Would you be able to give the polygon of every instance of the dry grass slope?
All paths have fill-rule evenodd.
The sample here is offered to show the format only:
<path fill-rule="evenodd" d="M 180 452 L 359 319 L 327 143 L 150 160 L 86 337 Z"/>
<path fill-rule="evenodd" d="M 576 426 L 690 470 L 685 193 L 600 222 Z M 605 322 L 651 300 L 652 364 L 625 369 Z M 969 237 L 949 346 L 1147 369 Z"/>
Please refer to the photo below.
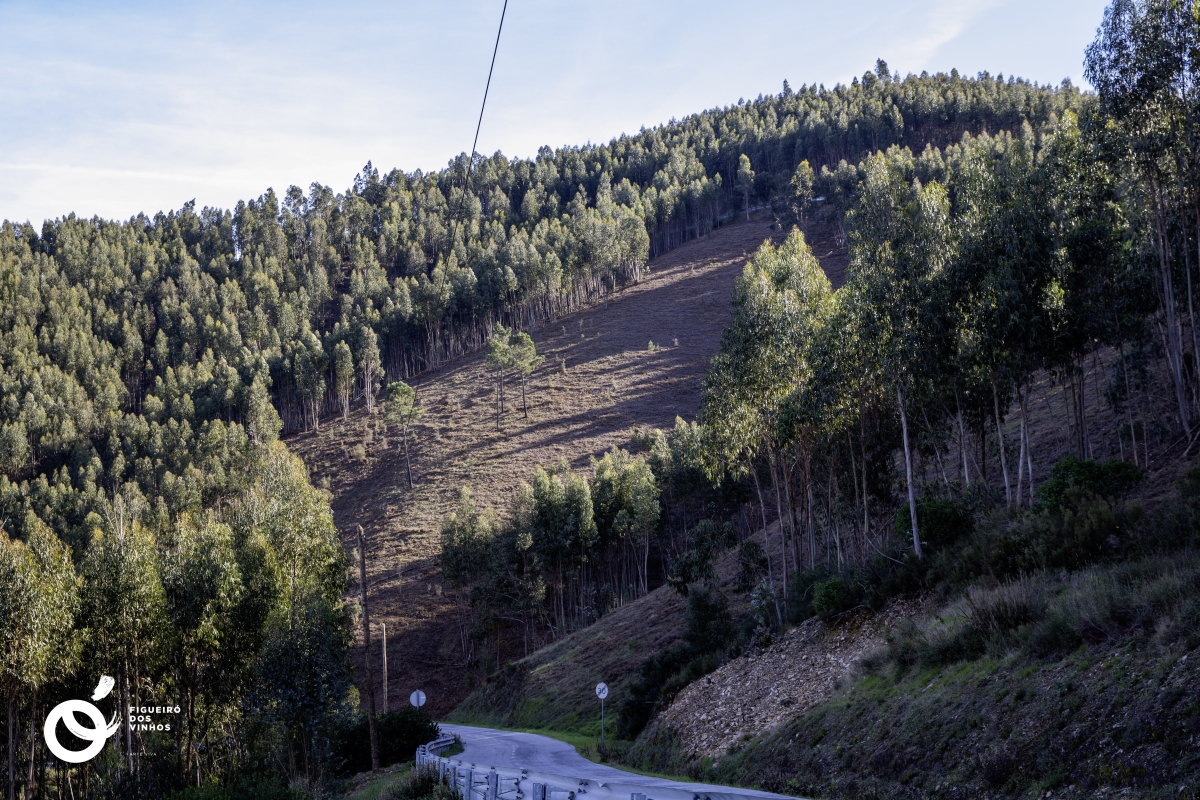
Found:
<path fill-rule="evenodd" d="M 382 417 L 357 408 L 347 420 L 327 420 L 319 432 L 297 435 L 287 442 L 308 463 L 314 482 L 330 490 L 335 519 L 348 549 L 354 546 L 357 524 L 366 530 L 373 620 L 387 624 L 389 647 L 389 699 L 393 708 L 418 687 L 428 692 L 431 711 L 438 717 L 456 706 L 471 691 L 471 675 L 462 658 L 466 632 L 456 628 L 455 599 L 443 591 L 437 561 L 439 521 L 453 508 L 460 486 L 470 486 L 478 504 L 503 508 L 520 483 L 529 479 L 535 464 L 552 464 L 563 458 L 579 471 L 612 446 L 630 446 L 635 431 L 672 426 L 676 416 L 693 417 L 698 407 L 703 375 L 729 317 L 732 286 L 747 258 L 765 239 L 779 236 L 764 219 L 725 227 L 702 239 L 692 241 L 653 262 L 647 279 L 602 303 L 531 332 L 546 361 L 529 382 L 529 419 L 521 415 L 519 385 L 507 387 L 507 410 L 497 431 L 492 391 L 480 355 L 464 358 L 416 382 L 418 397 L 427 409 L 413 442 L 415 489 L 407 488 L 398 430 L 389 429 Z M 846 258 L 827 230 L 814 234 L 814 249 L 840 284 Z"/>

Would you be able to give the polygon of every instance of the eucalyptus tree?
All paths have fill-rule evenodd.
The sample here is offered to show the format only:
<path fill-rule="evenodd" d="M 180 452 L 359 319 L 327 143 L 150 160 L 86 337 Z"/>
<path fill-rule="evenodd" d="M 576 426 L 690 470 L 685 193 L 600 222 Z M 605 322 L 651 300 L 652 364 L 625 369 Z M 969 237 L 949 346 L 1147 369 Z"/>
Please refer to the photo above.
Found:
<path fill-rule="evenodd" d="M 622 587 L 638 583 L 637 595 L 649 593 L 649 564 L 652 539 L 658 527 L 661 509 L 659 501 L 660 492 L 652 470 L 643 457 L 630 455 L 627 451 L 614 447 L 599 460 L 593 460 L 592 499 L 600 552 L 623 563 L 623 550 L 632 556 L 634 580 L 629 579 L 629 569 L 618 569 L 619 580 L 613 582 Z"/>
<path fill-rule="evenodd" d="M 737 175 L 737 186 L 743 197 L 743 199 L 747 221 L 749 221 L 750 201 L 753 193 L 755 177 L 755 172 L 752 168 L 749 157 L 744 153 L 739 156 Z"/>
<path fill-rule="evenodd" d="M 937 280 L 953 253 L 949 201 L 945 189 L 935 181 L 923 187 L 915 179 L 909 184 L 900 166 L 885 154 L 879 152 L 864 163 L 865 173 L 858 205 L 846 216 L 850 233 L 849 301 L 853 304 L 856 325 L 869 358 L 876 363 L 879 375 L 893 388 L 900 417 L 907 493 L 915 555 L 921 557 L 909 427 L 909 398 L 929 390 L 937 377 L 946 349 L 944 306 L 940 301 Z"/>
<path fill-rule="evenodd" d="M 96 529 L 83 560 L 82 619 L 90 633 L 87 644 L 87 662 L 118 678 L 118 694 L 124 725 L 119 741 L 123 741 L 127 766 L 132 771 L 135 739 L 128 708 L 140 705 L 142 679 L 160 673 L 164 652 L 166 612 L 159 554 L 155 534 L 137 519 L 144 503 L 134 485 L 127 485 L 111 499 L 106 529 Z"/>
<path fill-rule="evenodd" d="M 355 371 L 352 353 L 348 344 L 343 340 L 337 343 L 334 348 L 334 365 L 335 387 L 341 406 L 343 421 L 348 417 L 349 409 L 355 381 Z"/>
<path fill-rule="evenodd" d="M 829 283 L 800 231 L 794 230 L 778 248 L 765 242 L 747 265 L 735 285 L 733 323 L 723 332 L 719 350 L 712 360 L 705 379 L 700 418 L 704 429 L 706 470 L 711 480 L 720 480 L 728 468 L 752 477 L 758 494 L 763 526 L 767 528 L 767 510 L 757 464 L 765 460 L 775 489 L 777 514 L 780 521 L 780 565 L 785 593 L 787 582 L 786 534 L 781 489 L 785 480 L 777 473 L 784 473 L 777 423 L 782 400 L 811 378 L 810 353 L 831 307 L 832 293 Z M 773 564 L 769 581 L 774 592 Z"/>
<path fill-rule="evenodd" d="M 382 374 L 380 354 L 377 335 L 372 327 L 368 325 L 363 325 L 360 331 L 359 340 L 358 362 L 366 405 L 368 413 L 374 413 L 375 399 L 375 394 L 379 379 Z"/>
<path fill-rule="evenodd" d="M 1137 171 L 1150 224 L 1159 273 L 1159 291 L 1164 317 L 1166 356 L 1183 430 L 1192 430 L 1192 410 L 1189 403 L 1180 310 L 1185 308 L 1192 333 L 1192 359 L 1200 359 L 1200 349 L 1193 297 L 1192 255 L 1200 270 L 1200 30 L 1191 5 L 1167 0 L 1116 0 L 1107 8 L 1096 39 L 1086 50 L 1085 75 L 1095 88 L 1103 110 L 1121 135 L 1124 160 Z M 1184 297 L 1176 286 L 1179 253 L 1183 254 Z"/>
<path fill-rule="evenodd" d="M 221 668 L 221 644 L 237 624 L 233 615 L 244 589 L 234 547 L 233 533 L 229 526 L 212 516 L 181 522 L 176 528 L 165 559 L 163 574 L 166 616 L 170 624 L 170 663 L 183 717 L 181 752 L 185 764 L 184 775 L 196 775 L 195 765 L 208 744 L 208 736 L 218 718 L 228 684 Z"/>
<path fill-rule="evenodd" d="M 538 354 L 533 339 L 527 332 L 515 332 L 511 335 L 509 349 L 512 365 L 521 379 L 522 407 L 524 417 L 528 418 L 526 387 L 528 379 L 533 372 L 545 361 L 545 357 Z"/>
<path fill-rule="evenodd" d="M 400 426 L 408 481 L 410 489 L 414 487 L 408 441 L 410 429 L 423 417 L 424 409 L 418 402 L 415 390 L 405 382 L 392 382 L 387 388 L 387 402 L 385 414 L 388 420 Z"/>
<path fill-rule="evenodd" d="M 807 159 L 800 161 L 793 173 L 789 183 L 789 203 L 793 215 L 802 228 L 807 222 L 808 214 L 815 197 L 816 176 Z"/>
<path fill-rule="evenodd" d="M 501 418 L 504 408 L 504 385 L 507 373 L 514 365 L 514 358 L 511 343 L 512 330 L 498 323 L 488 341 L 485 356 L 485 363 L 491 373 L 495 385 L 496 401 L 496 425 L 499 430 Z"/>
<path fill-rule="evenodd" d="M 576 581 L 596 542 L 598 535 L 589 483 L 585 477 L 572 473 L 564 462 L 549 471 L 539 465 L 535 468 L 532 485 L 522 488 L 517 502 L 524 508 L 519 513 L 531 537 L 532 546 L 542 555 L 555 602 L 553 613 L 557 629 L 563 633 L 568 632 L 580 606 L 567 596 L 568 584 Z"/>
<path fill-rule="evenodd" d="M 1052 209 L 1042 171 L 1038 167 L 1032 130 L 1017 138 L 1001 132 L 997 137 L 982 136 L 964 141 L 963 152 L 956 165 L 954 181 L 958 251 L 945 277 L 954 307 L 953 323 L 957 334 L 956 365 L 975 363 L 991 388 L 992 408 L 1007 505 L 1015 503 L 1003 423 L 1014 388 L 1019 396 L 1031 373 L 1042 364 L 1042 349 L 1052 338 L 1045 301 L 1054 293 L 1056 245 L 1052 227 Z M 1028 449 L 1022 416 L 1018 474 L 1023 476 Z"/>
<path fill-rule="evenodd" d="M 35 518 L 29 522 L 30 535 L 27 543 L 11 539 L 0 530 L 0 693 L 7 707 L 8 798 L 16 800 L 17 705 L 23 693 L 32 694 L 30 714 L 36 714 L 36 694 L 48 682 L 69 675 L 79 654 L 80 639 L 75 626 L 79 603 L 79 583 L 68 550 L 46 526 Z"/>

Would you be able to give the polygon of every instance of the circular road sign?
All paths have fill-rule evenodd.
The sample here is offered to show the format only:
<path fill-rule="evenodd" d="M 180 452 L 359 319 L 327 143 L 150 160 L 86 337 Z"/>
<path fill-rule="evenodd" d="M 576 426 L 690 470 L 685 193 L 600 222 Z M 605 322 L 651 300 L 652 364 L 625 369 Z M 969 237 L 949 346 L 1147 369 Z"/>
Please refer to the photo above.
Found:
<path fill-rule="evenodd" d="M 415 690 L 410 696 L 410 703 L 415 707 L 419 708 L 426 703 L 426 696 L 424 692 L 420 690 Z"/>
<path fill-rule="evenodd" d="M 608 688 L 606 683 L 602 682 L 597 684 L 596 689 L 596 694 L 599 699 L 604 700 L 608 695 Z"/>

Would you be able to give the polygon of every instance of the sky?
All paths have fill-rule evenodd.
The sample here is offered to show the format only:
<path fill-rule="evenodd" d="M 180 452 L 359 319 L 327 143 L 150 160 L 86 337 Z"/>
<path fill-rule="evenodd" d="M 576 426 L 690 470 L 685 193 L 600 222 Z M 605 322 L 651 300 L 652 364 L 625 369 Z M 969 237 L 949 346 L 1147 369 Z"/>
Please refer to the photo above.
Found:
<path fill-rule="evenodd" d="M 382 170 L 440 170 L 454 155 L 470 149 L 504 0 L 470 0 L 314 3 L 13 2 L 0 0 L 0 218 L 35 223 L 69 214 L 123 219 L 183 205 L 231 207 L 239 200 L 318 182 L 343 191 L 368 160 Z M 988 71 L 1056 85 L 1065 78 L 1083 87 L 1083 54 L 1103 16 L 1103 0 L 810 0 L 739 2 L 624 0 L 509 0 L 479 142 L 480 152 L 532 157 L 539 147 L 602 142 L 696 112 L 779 91 L 785 78 L 794 86 L 848 82 L 883 58 L 894 72 Z"/>

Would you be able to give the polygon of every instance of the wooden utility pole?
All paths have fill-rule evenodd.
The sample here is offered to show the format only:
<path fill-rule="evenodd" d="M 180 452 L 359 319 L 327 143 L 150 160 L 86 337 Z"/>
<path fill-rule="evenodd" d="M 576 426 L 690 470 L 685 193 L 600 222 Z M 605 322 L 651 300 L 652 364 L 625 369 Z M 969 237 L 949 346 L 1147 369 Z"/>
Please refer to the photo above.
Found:
<path fill-rule="evenodd" d="M 360 595 L 362 610 L 362 618 L 368 701 L 369 740 L 372 771 L 380 769 L 376 723 L 374 679 L 371 661 L 370 630 L 367 596 L 366 567 L 365 568 L 366 553 L 363 527 L 359 524 L 357 528 L 359 549 Z"/>

